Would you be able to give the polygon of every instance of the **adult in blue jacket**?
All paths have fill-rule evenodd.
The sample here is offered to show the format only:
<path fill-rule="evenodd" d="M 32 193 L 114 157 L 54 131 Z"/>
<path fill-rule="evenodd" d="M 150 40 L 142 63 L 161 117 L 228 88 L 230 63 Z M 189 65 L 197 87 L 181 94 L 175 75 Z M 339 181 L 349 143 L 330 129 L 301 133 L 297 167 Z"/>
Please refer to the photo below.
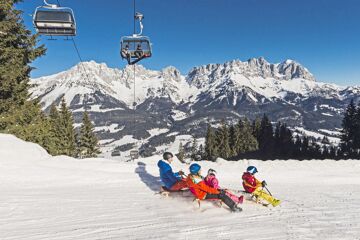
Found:
<path fill-rule="evenodd" d="M 173 160 L 173 154 L 169 152 L 165 152 L 163 155 L 163 160 L 159 160 L 158 165 L 160 173 L 160 178 L 162 182 L 168 190 L 174 191 L 178 191 L 187 187 L 186 181 L 180 176 L 184 175 L 185 174 L 181 171 L 174 173 L 170 165 Z"/>

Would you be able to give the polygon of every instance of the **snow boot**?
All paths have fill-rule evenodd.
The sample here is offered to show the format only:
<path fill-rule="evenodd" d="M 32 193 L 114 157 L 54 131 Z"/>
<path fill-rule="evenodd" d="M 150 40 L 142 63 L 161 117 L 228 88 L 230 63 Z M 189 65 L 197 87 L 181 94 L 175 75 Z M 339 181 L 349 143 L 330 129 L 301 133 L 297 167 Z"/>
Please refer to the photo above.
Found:
<path fill-rule="evenodd" d="M 239 204 L 243 204 L 244 200 L 244 196 L 242 195 L 238 198 L 239 200 L 238 199 L 239 203 Z"/>
<path fill-rule="evenodd" d="M 242 208 L 237 206 L 236 203 L 231 209 L 232 212 L 241 212 L 242 210 Z"/>

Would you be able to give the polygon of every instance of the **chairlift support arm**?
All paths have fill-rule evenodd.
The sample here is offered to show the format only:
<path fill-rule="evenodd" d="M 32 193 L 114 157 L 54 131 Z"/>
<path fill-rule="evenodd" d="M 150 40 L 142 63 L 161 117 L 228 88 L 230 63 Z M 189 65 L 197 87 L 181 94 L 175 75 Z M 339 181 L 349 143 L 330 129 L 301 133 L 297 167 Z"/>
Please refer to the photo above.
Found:
<path fill-rule="evenodd" d="M 46 1 L 48 0 L 44 0 L 44 4 L 48 7 L 53 8 L 57 8 L 59 7 L 55 4 L 50 4 Z"/>
<path fill-rule="evenodd" d="M 137 11 L 134 17 L 136 21 L 137 20 L 138 20 L 140 25 L 140 32 L 137 34 L 133 34 L 134 37 L 141 36 L 143 31 L 143 27 L 144 29 L 142 21 L 143 17 L 144 18 L 143 14 L 142 14 L 138 12 Z"/>

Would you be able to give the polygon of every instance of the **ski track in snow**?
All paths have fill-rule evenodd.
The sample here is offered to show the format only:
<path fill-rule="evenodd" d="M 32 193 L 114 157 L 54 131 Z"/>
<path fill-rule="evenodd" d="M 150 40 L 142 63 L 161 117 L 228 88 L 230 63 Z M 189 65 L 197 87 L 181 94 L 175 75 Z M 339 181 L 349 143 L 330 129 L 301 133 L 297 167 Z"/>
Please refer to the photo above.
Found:
<path fill-rule="evenodd" d="M 231 213 L 224 207 L 220 208 L 209 202 L 202 202 L 199 210 L 190 196 L 174 195 L 166 199 L 155 193 L 160 186 L 156 162 L 161 157 L 157 156 L 128 163 L 104 159 L 75 159 L 63 156 L 51 157 L 37 145 L 24 142 L 9 135 L 0 134 L 0 240 L 21 239 L 33 240 L 46 239 L 58 240 L 73 239 L 261 239 L 305 239 L 360 240 L 360 192 L 358 191 L 360 183 L 360 161 L 271 161 L 265 162 L 250 160 L 235 162 L 228 162 L 221 160 L 216 163 L 200 161 L 205 173 L 209 167 L 217 170 L 221 186 L 241 190 L 241 174 L 248 165 L 256 165 L 259 170 L 258 178 L 267 180 L 270 191 L 283 202 L 276 208 L 262 206 L 245 202 L 242 213 Z M 175 161 L 172 168 L 187 170 L 188 166 Z"/>

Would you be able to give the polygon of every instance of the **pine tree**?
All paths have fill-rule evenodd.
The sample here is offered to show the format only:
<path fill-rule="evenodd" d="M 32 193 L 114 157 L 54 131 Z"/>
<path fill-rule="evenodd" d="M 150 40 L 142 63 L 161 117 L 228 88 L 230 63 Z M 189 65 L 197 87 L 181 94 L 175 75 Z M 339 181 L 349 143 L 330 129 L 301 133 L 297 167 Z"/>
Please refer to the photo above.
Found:
<path fill-rule="evenodd" d="M 321 143 L 324 144 L 329 145 L 330 143 L 330 142 L 327 136 L 324 136 L 322 139 Z"/>
<path fill-rule="evenodd" d="M 240 119 L 236 125 L 235 124 L 233 132 L 232 134 L 230 130 L 230 137 L 233 138 L 232 141 L 232 149 L 231 149 L 234 156 L 238 156 L 240 154 L 244 152 L 243 149 L 243 138 L 242 140 L 243 123 L 241 119 Z"/>
<path fill-rule="evenodd" d="M 229 140 L 230 152 L 230 156 L 232 157 L 238 155 L 236 147 L 237 138 L 238 134 L 237 136 L 237 131 L 236 126 L 232 125 L 231 125 L 229 129 Z"/>
<path fill-rule="evenodd" d="M 303 150 L 301 150 L 302 144 L 301 137 L 298 135 L 296 135 L 295 140 L 294 146 L 293 157 L 296 159 L 302 159 L 301 151 Z"/>
<path fill-rule="evenodd" d="M 250 123 L 246 117 L 243 121 L 239 122 L 238 126 L 238 134 L 237 150 L 238 154 L 241 154 L 256 151 L 258 148 L 258 144 L 257 140 L 253 135 L 253 131 L 251 126 Z"/>
<path fill-rule="evenodd" d="M 198 152 L 199 152 L 197 139 L 194 137 L 193 138 L 193 139 L 191 147 L 191 158 L 193 158 L 194 159 L 197 154 L 198 156 Z"/>
<path fill-rule="evenodd" d="M 253 136 L 257 139 L 259 139 L 261 127 L 261 118 L 257 117 L 256 118 L 253 122 L 252 128 L 253 132 Z"/>
<path fill-rule="evenodd" d="M 204 144 L 200 144 L 199 148 L 199 152 L 198 153 L 201 157 L 201 159 L 205 159 L 206 157 L 205 151 L 203 145 Z"/>
<path fill-rule="evenodd" d="M 216 141 L 216 136 L 214 130 L 209 123 L 207 127 L 207 132 L 205 140 L 205 150 L 206 158 L 209 160 L 214 161 L 218 156 L 218 147 Z"/>
<path fill-rule="evenodd" d="M 59 117 L 60 117 L 59 121 L 60 135 L 59 154 L 61 154 L 76 157 L 78 152 L 77 150 L 76 143 L 76 135 L 75 130 L 73 126 L 74 122 L 72 114 L 69 109 L 68 109 L 64 98 L 63 97 L 60 106 Z"/>
<path fill-rule="evenodd" d="M 301 149 L 301 155 L 303 159 L 308 159 L 310 158 L 309 139 L 309 138 L 305 136 L 303 138 Z"/>
<path fill-rule="evenodd" d="M 341 149 L 342 153 L 349 157 L 350 156 L 352 155 L 355 147 L 354 142 L 356 134 L 355 132 L 356 130 L 356 108 L 353 100 L 351 100 L 350 104 L 347 106 L 342 123 L 342 131 L 341 138 Z"/>
<path fill-rule="evenodd" d="M 271 159 L 275 156 L 273 156 L 274 148 L 274 140 L 272 124 L 271 123 L 267 116 L 266 117 L 265 113 L 261 121 L 260 130 L 258 138 L 260 154 L 261 154 L 263 158 L 267 159 Z"/>
<path fill-rule="evenodd" d="M 280 144 L 278 147 L 282 150 L 280 151 L 282 159 L 289 159 L 293 154 L 294 149 L 294 145 L 292 133 L 288 128 L 286 124 L 281 124 L 280 129 Z"/>
<path fill-rule="evenodd" d="M 277 158 L 281 158 L 282 156 L 282 140 L 280 134 L 281 123 L 279 122 L 278 121 L 275 127 L 274 136 L 274 154 Z"/>
<path fill-rule="evenodd" d="M 14 4 L 20 1 L 14 0 L 2 0 L 0 3 L 0 32 L 2 33 L 0 37 L 0 132 L 9 133 L 28 141 L 32 141 L 40 144 L 48 149 L 48 144 L 50 141 L 49 124 L 48 120 L 41 110 L 40 105 L 37 100 L 30 100 L 29 87 L 29 76 L 32 69 L 29 64 L 37 58 L 45 53 L 44 46 L 36 47 L 37 41 L 37 36 L 31 34 L 31 31 L 27 30 L 22 20 L 21 11 L 14 9 Z"/>
<path fill-rule="evenodd" d="M 225 122 L 225 120 L 222 120 L 221 125 L 221 126 L 216 132 L 216 136 L 217 142 L 219 149 L 219 156 L 226 159 L 230 157 L 231 153 L 231 151 L 229 141 L 229 130 Z"/>
<path fill-rule="evenodd" d="M 94 127 L 91 121 L 87 112 L 86 110 L 83 114 L 83 118 L 82 125 L 80 131 L 79 146 L 78 144 L 80 156 L 83 158 L 90 157 L 96 157 L 100 152 L 98 144 L 98 140 L 94 132 Z"/>
<path fill-rule="evenodd" d="M 356 157 L 357 159 L 360 152 L 360 101 L 358 104 L 354 118 L 354 124 L 353 122 L 354 127 L 353 132 L 354 130 L 354 148 Z"/>
<path fill-rule="evenodd" d="M 183 145 L 181 141 L 179 144 L 178 154 L 177 156 L 180 162 L 184 163 L 185 155 L 185 150 Z"/>
<path fill-rule="evenodd" d="M 330 150 L 329 157 L 331 159 L 337 159 L 337 150 L 335 146 L 331 146 L 329 152 Z"/>
<path fill-rule="evenodd" d="M 61 151 L 62 132 L 60 116 L 56 106 L 55 104 L 52 104 L 50 110 L 49 114 L 50 130 L 51 135 L 52 139 L 52 144 L 53 146 L 51 152 L 52 155 L 59 155 Z"/>

